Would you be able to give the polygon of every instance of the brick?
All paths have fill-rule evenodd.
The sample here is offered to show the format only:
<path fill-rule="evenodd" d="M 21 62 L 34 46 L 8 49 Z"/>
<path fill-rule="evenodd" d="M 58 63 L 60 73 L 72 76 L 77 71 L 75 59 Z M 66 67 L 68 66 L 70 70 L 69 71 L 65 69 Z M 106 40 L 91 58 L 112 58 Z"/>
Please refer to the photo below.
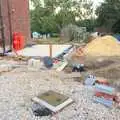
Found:
<path fill-rule="evenodd" d="M 105 93 L 99 92 L 96 91 L 95 94 L 96 97 L 102 97 L 108 100 L 113 100 L 117 97 L 114 95 L 110 95 Z"/>
<path fill-rule="evenodd" d="M 2 8 L 2 13 L 4 25 L 5 41 L 6 45 L 9 45 L 10 47 L 10 23 L 11 21 L 12 35 L 15 32 L 20 32 L 24 35 L 25 39 L 25 42 L 26 44 L 28 39 L 29 41 L 30 37 L 30 28 L 29 13 L 29 0 L 2 0 L 1 4 Z M 1 37 L 0 35 L 0 39 L 1 41 Z M 10 12 L 10 17 L 9 15 Z M 9 8 L 8 6 L 9 4 Z"/>

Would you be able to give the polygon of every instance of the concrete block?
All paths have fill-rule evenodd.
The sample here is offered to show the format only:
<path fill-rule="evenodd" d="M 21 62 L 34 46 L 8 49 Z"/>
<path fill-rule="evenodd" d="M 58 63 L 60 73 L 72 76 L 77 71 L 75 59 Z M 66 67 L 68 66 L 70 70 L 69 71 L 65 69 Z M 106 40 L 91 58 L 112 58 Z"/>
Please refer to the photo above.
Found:
<path fill-rule="evenodd" d="M 41 63 L 40 60 L 32 59 L 31 58 L 28 62 L 28 70 L 36 71 L 40 70 Z"/>
<path fill-rule="evenodd" d="M 13 68 L 13 66 L 8 64 L 1 64 L 0 67 L 0 72 L 7 72 L 12 70 Z"/>

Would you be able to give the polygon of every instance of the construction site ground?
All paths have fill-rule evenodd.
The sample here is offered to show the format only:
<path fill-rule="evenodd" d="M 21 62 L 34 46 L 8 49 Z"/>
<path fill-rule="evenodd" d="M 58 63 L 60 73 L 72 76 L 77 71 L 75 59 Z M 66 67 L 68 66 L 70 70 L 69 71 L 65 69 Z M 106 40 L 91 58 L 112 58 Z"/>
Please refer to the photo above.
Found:
<path fill-rule="evenodd" d="M 17 67 L 8 72 L 1 72 L 0 77 L 0 120 L 119 120 L 120 118 L 120 109 L 116 108 L 115 106 L 112 108 L 108 108 L 100 104 L 97 104 L 92 101 L 93 92 L 93 88 L 90 88 L 83 85 L 83 83 L 84 79 L 77 78 L 77 81 L 76 78 L 71 77 L 62 79 L 60 76 L 63 72 L 57 72 L 53 70 L 44 70 L 36 71 L 34 72 L 27 69 L 27 62 L 19 61 L 15 61 L 11 58 L 12 59 L 4 57 L 6 58 L 1 58 L 0 63 L 3 64 L 7 63 Z M 52 90 L 66 95 L 70 97 L 74 100 L 74 103 L 64 109 L 56 114 L 57 115 L 42 117 L 35 117 L 31 109 L 32 103 L 31 99 L 40 93 L 44 93 L 48 90 Z M 98 77 L 102 77 L 106 78 L 115 86 L 119 89 L 120 87 L 120 57 L 115 58 L 117 57 L 109 58 L 104 57 L 100 58 L 87 58 L 85 62 L 86 64 L 86 71 L 81 75 L 84 75 L 88 73 L 92 73 L 96 75 Z M 66 76 L 68 73 L 64 73 Z"/>
<path fill-rule="evenodd" d="M 101 77 L 106 79 L 113 85 L 117 86 L 119 89 L 120 85 L 120 73 L 119 75 L 120 71 L 120 57 L 88 57 L 90 58 L 86 58 L 85 65 L 86 63 L 86 70 L 90 72 L 88 73 L 94 74 L 96 76 Z"/>

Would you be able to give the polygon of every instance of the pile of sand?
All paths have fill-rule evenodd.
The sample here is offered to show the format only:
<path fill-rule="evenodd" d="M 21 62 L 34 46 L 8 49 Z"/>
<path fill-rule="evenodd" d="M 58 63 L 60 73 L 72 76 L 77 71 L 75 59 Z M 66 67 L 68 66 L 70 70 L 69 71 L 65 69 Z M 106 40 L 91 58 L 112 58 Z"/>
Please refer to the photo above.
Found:
<path fill-rule="evenodd" d="M 94 40 L 87 44 L 85 48 L 84 47 L 84 51 L 85 55 L 96 56 L 120 56 L 120 45 L 116 39 L 114 37 L 110 36 L 103 36 L 105 37 L 100 37 Z"/>

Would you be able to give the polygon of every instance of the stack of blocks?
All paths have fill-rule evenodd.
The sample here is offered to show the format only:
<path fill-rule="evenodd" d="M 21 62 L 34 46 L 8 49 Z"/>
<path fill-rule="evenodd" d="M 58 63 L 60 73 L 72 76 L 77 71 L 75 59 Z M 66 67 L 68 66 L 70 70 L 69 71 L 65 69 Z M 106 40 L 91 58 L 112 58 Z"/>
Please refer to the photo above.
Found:
<path fill-rule="evenodd" d="M 94 99 L 93 97 L 94 102 L 100 103 L 108 107 L 112 107 L 115 97 L 115 89 L 109 86 L 102 84 L 96 84 L 95 87 L 95 92 Z"/>
<path fill-rule="evenodd" d="M 111 87 L 107 80 L 106 80 L 99 78 L 99 79 L 92 75 L 89 75 L 86 79 L 84 84 L 88 86 L 89 86 L 93 87 L 94 85 L 95 90 L 93 100 L 95 103 L 99 103 L 104 105 L 108 107 L 112 107 L 114 102 L 115 104 L 116 102 L 116 104 L 119 108 L 120 104 L 120 95 L 119 91 L 117 96 L 117 90 L 116 92 L 115 88 Z"/>

